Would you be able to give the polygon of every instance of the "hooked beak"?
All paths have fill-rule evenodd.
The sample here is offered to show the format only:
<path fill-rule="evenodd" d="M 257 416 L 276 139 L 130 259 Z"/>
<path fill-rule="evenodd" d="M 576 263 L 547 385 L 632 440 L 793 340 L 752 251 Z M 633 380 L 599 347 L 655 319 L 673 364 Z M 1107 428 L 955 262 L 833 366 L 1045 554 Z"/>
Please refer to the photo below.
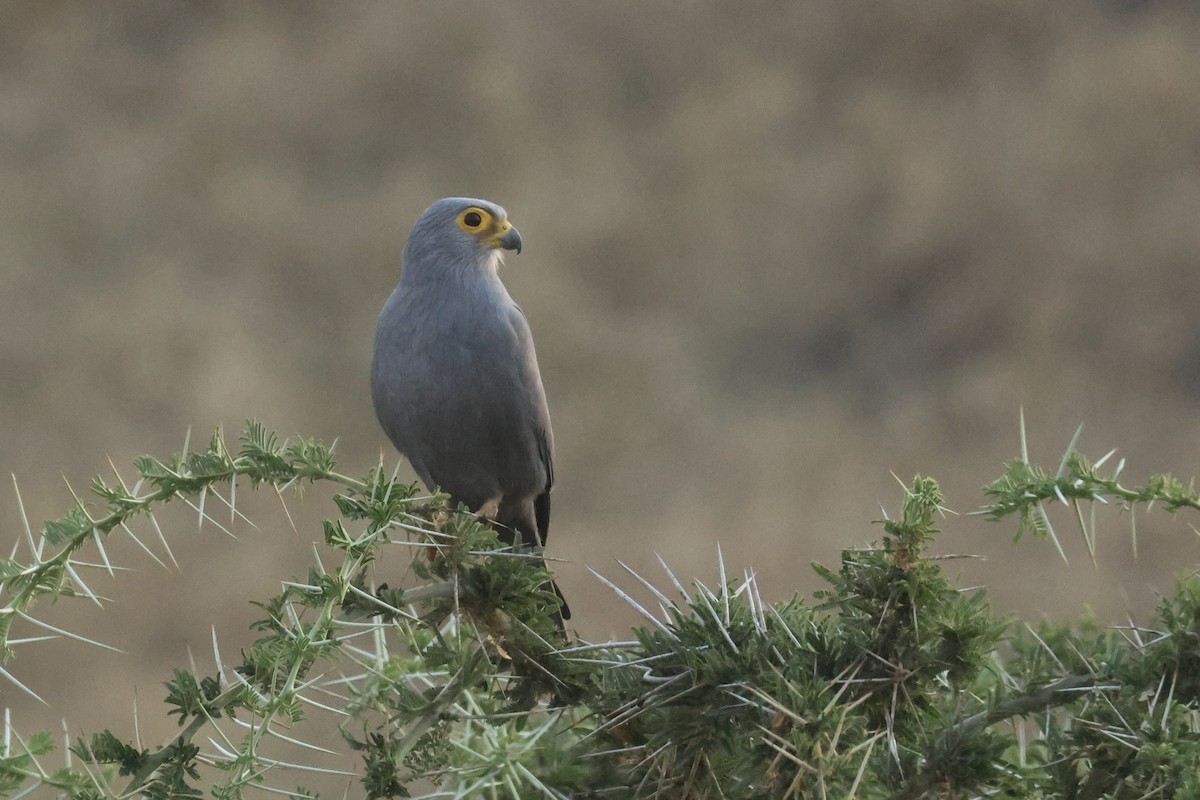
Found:
<path fill-rule="evenodd" d="M 496 240 L 498 246 L 506 250 L 514 250 L 519 254 L 522 249 L 522 239 L 517 229 L 505 220 L 506 229 L 503 232 Z"/>

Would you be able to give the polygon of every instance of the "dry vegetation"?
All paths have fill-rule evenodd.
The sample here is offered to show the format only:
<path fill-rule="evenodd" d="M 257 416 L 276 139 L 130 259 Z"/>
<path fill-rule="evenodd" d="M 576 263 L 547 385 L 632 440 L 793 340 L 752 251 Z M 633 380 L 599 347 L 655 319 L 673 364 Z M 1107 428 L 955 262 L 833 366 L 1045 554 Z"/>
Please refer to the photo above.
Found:
<path fill-rule="evenodd" d="M 1038 460 L 1051 461 L 1082 420 L 1089 454 L 1120 445 L 1133 473 L 1197 471 L 1200 436 L 1200 11 L 1187 2 L 912 2 L 484 4 L 155 2 L 6 4 L 0 43 L 0 473 L 17 473 L 31 517 L 54 517 L 70 502 L 60 472 L 79 488 L 111 458 L 176 449 L 185 434 L 260 416 L 271 427 L 333 439 L 356 472 L 390 450 L 370 411 L 366 380 L 374 317 L 394 282 L 406 228 L 431 199 L 473 193 L 505 204 L 528 244 L 504 271 L 537 336 L 559 444 L 553 545 L 581 633 L 604 638 L 632 622 L 582 565 L 609 570 L 614 555 L 648 571 L 656 550 L 681 574 L 712 575 L 718 541 L 732 569 L 753 569 L 776 598 L 816 584 L 807 567 L 873 535 L 867 523 L 898 490 L 889 472 L 938 476 L 953 509 L 969 512 L 1017 446 L 1017 408 L 1024 406 Z M 131 653 L 98 662 L 112 675 L 114 709 L 81 710 L 70 687 L 49 688 L 79 669 L 80 646 L 56 643 L 24 651 L 16 668 L 59 703 L 45 718 L 86 725 L 126 718 L 131 682 L 152 699 L 187 645 L 204 652 L 213 622 L 234 642 L 254 613 L 244 605 L 308 562 L 310 532 L 264 510 L 262 530 L 234 541 L 206 532 L 180 548 L 182 574 L 163 574 L 128 545 L 113 550 L 139 573 L 104 586 L 116 609 L 81 622 L 77 603 L 59 614 Z M 1112 517 L 1094 570 L 1075 541 L 1069 569 L 1043 543 L 1011 548 L 1011 529 L 960 517 L 945 523 L 951 550 L 987 554 L 990 561 L 964 566 L 964 582 L 988 584 L 997 607 L 1076 618 L 1086 603 L 1107 620 L 1145 608 L 1174 572 L 1197 562 L 1197 541 L 1177 520 L 1141 519 L 1140 560 L 1131 561 L 1125 520 Z M 19 530 L 15 498 L 0 497 L 3 543 Z M 323 514 L 326 497 L 308 497 L 307 511 Z"/>

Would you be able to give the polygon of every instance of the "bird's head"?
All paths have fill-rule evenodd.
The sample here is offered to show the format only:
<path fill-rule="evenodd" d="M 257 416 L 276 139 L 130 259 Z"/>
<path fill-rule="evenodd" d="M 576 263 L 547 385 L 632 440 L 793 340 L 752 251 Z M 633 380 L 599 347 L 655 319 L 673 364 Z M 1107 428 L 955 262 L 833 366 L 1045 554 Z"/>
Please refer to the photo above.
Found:
<path fill-rule="evenodd" d="M 521 251 L 522 241 L 519 232 L 508 220 L 505 208 L 486 200 L 461 197 L 439 199 L 423 212 L 410 232 L 404 253 L 406 269 L 411 265 L 429 266 L 435 269 L 446 268 L 456 264 L 494 264 L 498 262 L 501 249 Z"/>

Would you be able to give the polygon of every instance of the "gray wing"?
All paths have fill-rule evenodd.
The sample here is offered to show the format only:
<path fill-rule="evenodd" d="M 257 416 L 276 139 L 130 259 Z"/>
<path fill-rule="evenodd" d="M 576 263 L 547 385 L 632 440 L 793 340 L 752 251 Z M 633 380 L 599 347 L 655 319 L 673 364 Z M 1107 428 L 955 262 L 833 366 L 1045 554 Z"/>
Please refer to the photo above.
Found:
<path fill-rule="evenodd" d="M 542 383 L 531 332 L 526 319 L 520 307 L 513 304 L 512 324 L 520 339 L 525 378 L 533 415 L 532 423 L 537 449 L 537 457 L 544 475 L 544 482 L 538 491 L 534 503 L 538 532 L 543 545 L 548 534 L 550 507 L 550 493 L 554 481 L 553 458 L 553 437 L 548 405 Z"/>

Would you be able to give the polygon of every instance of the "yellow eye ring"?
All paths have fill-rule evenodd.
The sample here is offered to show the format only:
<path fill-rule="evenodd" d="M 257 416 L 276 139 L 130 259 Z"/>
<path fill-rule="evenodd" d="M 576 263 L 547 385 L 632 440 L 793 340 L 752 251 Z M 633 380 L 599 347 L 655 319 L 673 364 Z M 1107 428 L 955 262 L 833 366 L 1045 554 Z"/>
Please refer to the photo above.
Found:
<path fill-rule="evenodd" d="M 472 206 L 465 209 L 458 214 L 455 221 L 459 228 L 468 234 L 477 234 L 482 231 L 490 230 L 493 224 L 493 217 L 487 210 Z"/>

